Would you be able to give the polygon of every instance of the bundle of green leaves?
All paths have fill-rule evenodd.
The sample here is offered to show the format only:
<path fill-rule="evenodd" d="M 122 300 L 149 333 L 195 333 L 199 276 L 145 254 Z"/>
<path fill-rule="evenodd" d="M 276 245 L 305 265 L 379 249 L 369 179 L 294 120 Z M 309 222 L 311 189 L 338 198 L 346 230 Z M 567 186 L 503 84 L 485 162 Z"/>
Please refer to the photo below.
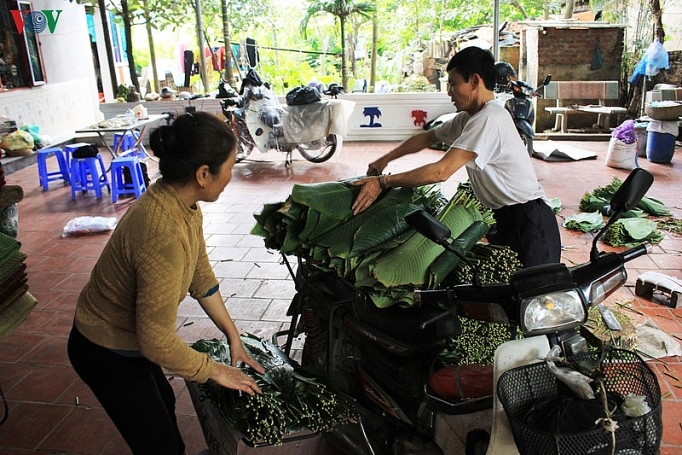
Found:
<path fill-rule="evenodd" d="M 261 375 L 246 366 L 240 368 L 255 379 L 262 393 L 251 396 L 230 389 L 224 388 L 209 380 L 205 385 L 213 401 L 218 404 L 219 411 L 232 427 L 242 432 L 253 445 L 282 445 L 284 436 L 306 429 L 314 432 L 323 431 L 331 431 L 335 426 L 357 416 L 352 399 L 331 390 L 316 379 L 298 368 L 281 350 L 271 343 L 253 335 L 248 334 L 241 337 L 246 350 L 265 368 L 265 374 Z M 210 355 L 214 360 L 228 365 L 231 363 L 229 346 L 225 341 L 214 339 L 210 340 L 199 340 L 192 345 L 193 349 Z"/>
<path fill-rule="evenodd" d="M 481 206 L 467 185 L 463 185 L 449 202 L 445 199 L 437 186 L 389 189 L 368 209 L 357 215 L 353 215 L 350 207 L 360 189 L 344 181 L 293 186 L 291 194 L 285 202 L 266 205 L 260 214 L 255 215 L 257 223 L 251 234 L 263 236 L 266 247 L 279 250 L 283 254 L 292 254 L 301 257 L 308 273 L 331 271 L 367 293 L 379 308 L 397 304 L 413 306 L 412 295 L 415 289 L 436 289 L 459 262 L 459 258 L 406 225 L 405 215 L 421 208 L 432 214 L 450 229 L 454 239 L 453 246 L 465 254 L 484 237 L 493 221 L 492 213 Z"/>
<path fill-rule="evenodd" d="M 660 217 L 670 215 L 670 209 L 660 200 L 644 196 L 636 208 L 622 214 L 620 219 L 610 227 L 601 238 L 603 242 L 612 246 L 633 246 L 645 241 L 656 243 L 660 242 L 664 236 L 657 230 L 657 223 L 648 219 L 648 216 Z M 623 183 L 617 177 L 613 177 L 612 181 L 604 187 L 597 187 L 591 192 L 585 193 L 580 202 L 579 208 L 583 213 L 574 214 L 566 218 L 563 224 L 564 227 L 585 232 L 596 232 L 604 226 L 604 221 L 603 217 L 611 215 L 610 200 Z"/>

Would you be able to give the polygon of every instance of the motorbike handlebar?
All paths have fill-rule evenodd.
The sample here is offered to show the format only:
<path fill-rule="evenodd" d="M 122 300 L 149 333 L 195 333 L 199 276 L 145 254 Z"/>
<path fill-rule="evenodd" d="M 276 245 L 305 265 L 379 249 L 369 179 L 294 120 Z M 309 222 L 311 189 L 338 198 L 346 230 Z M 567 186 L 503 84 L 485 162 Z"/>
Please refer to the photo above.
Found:
<path fill-rule="evenodd" d="M 624 262 L 627 262 L 643 255 L 651 253 L 653 247 L 651 243 L 647 242 L 627 250 L 621 253 L 620 254 Z"/>

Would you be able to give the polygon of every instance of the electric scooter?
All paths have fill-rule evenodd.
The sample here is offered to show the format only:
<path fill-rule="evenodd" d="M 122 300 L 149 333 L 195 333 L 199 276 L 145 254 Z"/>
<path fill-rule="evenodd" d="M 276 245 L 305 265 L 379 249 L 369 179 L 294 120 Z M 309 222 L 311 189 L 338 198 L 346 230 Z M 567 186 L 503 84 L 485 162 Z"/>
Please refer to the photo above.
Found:
<path fill-rule="evenodd" d="M 295 338 L 301 333 L 306 333 L 301 364 L 336 390 L 355 398 L 358 404 L 358 423 L 340 426 L 327 436 L 346 454 L 465 454 L 552 453 L 530 449 L 525 445 L 523 432 L 510 424 L 498 397 L 500 390 L 507 399 L 535 386 L 533 378 L 525 388 L 513 385 L 500 389 L 506 370 L 538 362 L 553 348 L 563 357 L 585 356 L 588 346 L 578 329 L 588 321 L 588 308 L 600 303 L 626 282 L 625 263 L 649 252 L 650 245 L 644 244 L 619 253 L 598 251 L 597 242 L 603 232 L 642 198 L 653 181 L 652 175 L 639 168 L 631 173 L 611 200 L 612 215 L 606 225 L 595 237 L 588 262 L 572 267 L 561 264 L 542 265 L 515 272 L 508 283 L 482 285 L 474 265 L 453 247 L 449 229 L 421 209 L 407 215 L 405 221 L 420 234 L 458 256 L 474 270 L 472 282 L 443 289 L 414 291 L 415 308 L 377 308 L 368 297 L 333 273 L 312 273 L 301 260 L 295 277 L 297 292 L 287 314 L 292 317 L 284 350 L 288 353 Z M 617 394 L 633 393 L 645 396 L 651 411 L 645 415 L 619 425 L 630 430 L 618 430 L 612 435 L 601 430 L 590 433 L 589 446 L 559 452 L 607 454 L 616 445 L 627 453 L 657 453 L 662 434 L 660 391 L 655 376 L 640 359 L 646 378 L 628 383 Z M 436 359 L 446 339 L 461 334 L 460 317 L 513 325 L 523 333 L 524 338 L 511 340 L 497 349 L 493 368 L 481 371 L 471 371 L 455 366 L 437 370 Z M 434 376 L 453 381 L 450 387 L 461 391 L 458 397 L 440 395 Z M 616 359 L 618 366 L 634 363 Z M 468 389 L 457 382 L 465 380 L 469 383 Z M 478 387 L 487 382 L 491 387 Z"/>

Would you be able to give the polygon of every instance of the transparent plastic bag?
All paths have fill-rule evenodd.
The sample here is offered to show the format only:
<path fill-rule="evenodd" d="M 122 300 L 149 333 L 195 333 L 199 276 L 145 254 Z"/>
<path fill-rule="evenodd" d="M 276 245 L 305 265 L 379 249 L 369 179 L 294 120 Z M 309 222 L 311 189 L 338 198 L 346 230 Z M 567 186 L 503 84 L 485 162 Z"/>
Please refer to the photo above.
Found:
<path fill-rule="evenodd" d="M 84 216 L 71 219 L 64 227 L 62 237 L 85 235 L 107 232 L 114 229 L 117 223 L 117 217 L 98 217 Z"/>

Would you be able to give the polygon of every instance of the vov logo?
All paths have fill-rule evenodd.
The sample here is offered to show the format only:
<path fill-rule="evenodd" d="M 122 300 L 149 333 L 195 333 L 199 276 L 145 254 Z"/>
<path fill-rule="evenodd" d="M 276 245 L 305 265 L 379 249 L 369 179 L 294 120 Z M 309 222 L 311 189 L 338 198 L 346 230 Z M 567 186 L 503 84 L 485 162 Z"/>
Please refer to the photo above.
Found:
<path fill-rule="evenodd" d="M 32 11 L 10 10 L 18 33 L 22 34 L 25 29 L 27 33 L 39 34 L 48 29 L 50 33 L 54 33 L 56 25 L 63 10 L 48 10 Z"/>

